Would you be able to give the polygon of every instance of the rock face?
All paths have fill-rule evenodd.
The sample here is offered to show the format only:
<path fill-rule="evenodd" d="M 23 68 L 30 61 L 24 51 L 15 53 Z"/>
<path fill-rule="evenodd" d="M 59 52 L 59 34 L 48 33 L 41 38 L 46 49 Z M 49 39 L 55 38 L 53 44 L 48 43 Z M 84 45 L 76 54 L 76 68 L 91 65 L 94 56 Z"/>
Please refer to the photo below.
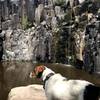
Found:
<path fill-rule="evenodd" d="M 42 25 L 38 26 L 40 27 L 34 28 L 34 27 L 27 30 L 18 29 L 16 30 L 12 30 L 10 29 L 5 31 L 4 33 L 5 37 L 5 41 L 3 42 L 4 46 L 3 44 L 4 51 L 3 56 L 3 60 L 31 60 L 36 61 L 36 59 L 38 59 L 42 61 L 46 60 L 45 59 L 46 54 L 46 50 L 48 47 L 49 51 L 48 49 L 48 55 L 50 55 L 50 43 L 51 43 L 50 41 L 52 40 L 51 33 L 46 31 Z M 49 48 L 48 46 L 49 44 Z"/>
<path fill-rule="evenodd" d="M 43 91 L 43 86 L 41 85 L 30 85 L 28 86 L 18 87 L 11 89 L 10 94 L 9 92 L 8 100 L 47 100 L 45 96 L 44 89 Z"/>
<path fill-rule="evenodd" d="M 22 4 L 17 6 L 20 8 L 20 7 L 22 8 L 21 20 L 18 15 L 20 15 L 20 9 L 19 9 L 18 13 L 14 14 L 12 14 L 10 20 L 2 21 L 1 26 L 5 28 L 6 29 L 2 32 L 0 34 L 3 34 L 4 41 L 3 44 L 3 48 L 1 48 L 3 52 L 3 57 L 1 57 L 4 60 L 29 60 L 43 62 L 51 62 L 56 63 L 54 62 L 61 63 L 73 64 L 75 65 L 77 61 L 81 63 L 82 61 L 82 65 L 83 67 L 83 62 L 85 62 L 83 58 L 84 49 L 86 41 L 85 40 L 86 34 L 91 34 L 94 29 L 89 33 L 86 33 L 86 29 L 88 24 L 95 22 L 97 28 L 100 24 L 100 2 L 96 0 L 97 1 L 91 0 L 33 0 L 33 7 L 32 4 L 30 9 L 30 4 L 24 0 L 23 0 Z M 100 29 L 96 28 L 97 33 L 100 34 Z M 29 16 L 35 16 L 33 17 L 31 21 Z M 97 59 L 100 57 L 99 51 Z M 33 15 L 29 14 L 33 11 Z M 97 49 L 100 50 L 100 47 L 98 46 Z M 10 21 L 11 20 L 13 21 L 11 25 Z M 99 39 L 97 44 L 99 44 L 100 39 Z M 26 5 L 22 6 L 20 6 L 24 4 L 23 3 Z M 1 51 L 1 56 L 2 56 L 2 52 Z M 23 25 L 23 29 L 21 29 L 22 27 Z M 94 41 L 96 41 L 94 37 Z M 21 21 L 21 23 L 20 24 L 20 19 Z M 98 34 L 98 39 L 99 37 L 99 35 Z M 2 40 L 1 43 L 2 45 Z"/>
<path fill-rule="evenodd" d="M 36 24 L 39 24 L 40 22 L 40 20 L 43 15 L 43 11 L 44 9 L 43 4 L 41 4 L 36 8 L 35 13 L 35 20 Z"/>
<path fill-rule="evenodd" d="M 85 47 L 84 58 L 84 63 L 85 69 L 86 69 L 91 72 L 96 71 L 94 72 L 98 72 L 100 69 L 99 64 L 100 64 L 99 60 L 100 62 L 100 33 L 99 29 L 100 25 L 100 21 L 93 19 L 92 18 L 91 23 L 88 24 L 86 28 L 86 36 L 85 41 L 86 39 L 85 43 Z"/>

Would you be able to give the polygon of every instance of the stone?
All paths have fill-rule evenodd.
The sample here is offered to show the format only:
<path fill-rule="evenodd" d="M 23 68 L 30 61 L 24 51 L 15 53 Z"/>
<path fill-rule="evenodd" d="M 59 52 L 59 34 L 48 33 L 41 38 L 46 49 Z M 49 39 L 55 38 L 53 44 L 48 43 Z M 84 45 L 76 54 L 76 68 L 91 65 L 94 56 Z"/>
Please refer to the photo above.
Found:
<path fill-rule="evenodd" d="M 38 26 L 39 23 L 40 25 L 41 17 L 43 17 L 43 11 L 44 9 L 43 4 L 41 4 L 36 8 L 35 13 L 35 22 Z"/>
<path fill-rule="evenodd" d="M 85 13 L 83 13 L 80 18 L 80 22 L 82 22 L 88 20 L 88 15 Z"/>
<path fill-rule="evenodd" d="M 79 0 L 79 3 L 81 4 L 86 0 Z"/>
<path fill-rule="evenodd" d="M 100 42 L 100 38 L 99 25 L 100 24 L 98 20 L 97 21 L 95 17 L 94 17 L 92 18 L 91 19 L 90 23 L 88 23 L 86 27 L 86 31 L 85 36 L 86 34 L 85 39 L 85 45 L 84 60 L 84 65 L 87 70 L 91 72 L 99 72 L 100 69 L 99 66 L 100 63 L 99 62 L 100 58 L 99 60 L 100 56 L 100 45 L 99 47 Z M 94 20 L 95 18 L 95 22 Z"/>
<path fill-rule="evenodd" d="M 55 6 L 55 13 L 57 17 L 61 20 L 62 19 L 64 19 L 64 15 L 65 15 L 63 11 L 60 6 Z"/>
<path fill-rule="evenodd" d="M 11 89 L 11 90 L 8 96 L 8 100 L 47 100 L 44 92 L 43 87 L 42 85 L 35 85 L 37 84 L 33 85 L 25 86 L 18 87 Z"/>
<path fill-rule="evenodd" d="M 7 30 L 10 26 L 12 29 L 12 20 L 8 20 L 4 22 L 2 22 L 2 30 Z"/>
<path fill-rule="evenodd" d="M 57 26 L 57 18 L 56 17 L 52 17 L 51 24 L 53 29 L 55 29 Z"/>
<path fill-rule="evenodd" d="M 74 15 L 77 16 L 79 15 L 80 9 L 81 6 L 79 5 L 74 7 L 73 6 Z"/>
<path fill-rule="evenodd" d="M 53 0 L 53 4 L 56 5 L 61 5 L 68 2 L 68 0 Z"/>
<path fill-rule="evenodd" d="M 33 61 L 46 62 L 51 59 L 51 62 L 55 62 L 67 63 L 67 58 L 66 58 L 68 55 L 68 59 L 72 59 L 70 57 L 74 55 L 75 56 L 76 55 L 78 59 L 82 61 L 83 60 L 82 56 L 84 44 L 84 40 L 82 37 L 81 32 L 78 32 L 78 30 L 82 29 L 82 33 L 83 31 L 85 32 L 86 25 L 91 23 L 96 25 L 96 32 L 100 33 L 100 20 L 100 3 L 96 1 L 92 0 L 42 0 L 30 0 L 29 4 L 27 1 L 24 11 L 25 9 L 25 15 L 27 18 L 25 19 L 28 19 L 25 24 L 26 27 L 25 30 L 22 29 L 20 21 L 22 20 L 22 15 L 20 14 L 21 12 L 21 5 L 17 4 L 19 8 L 18 9 L 17 13 L 13 13 L 9 15 L 9 19 L 5 19 L 6 16 L 3 16 L 4 19 L 1 18 L 0 23 L 2 24 L 0 27 L 4 30 L 0 30 L 1 44 L 0 51 L 1 49 L 1 52 L 3 48 L 3 60 L 26 60 L 30 61 L 31 60 Z M 55 52 L 59 50 L 65 50 L 60 52 L 65 56 L 60 55 L 58 58 L 61 57 L 65 59 L 64 62 L 62 61 L 54 60 L 57 58 L 54 54 L 59 55 L 58 51 L 57 53 Z M 72 36 L 75 32 L 76 38 L 71 40 L 76 42 L 75 43 L 69 42 L 70 38 L 75 38 Z M 73 47 L 69 47 L 72 45 L 74 46 L 76 50 L 74 51 L 73 52 Z M 92 35 L 96 36 L 95 32 L 91 32 Z M 98 41 L 98 46 L 100 43 L 100 39 L 94 41 Z M 70 27 L 70 30 L 67 30 L 67 27 Z M 61 47 L 59 46 L 63 46 L 63 43 L 65 47 Z M 2 44 L 2 39 L 4 40 Z M 98 47 L 98 52 L 99 50 L 99 45 Z M 75 60 L 73 56 L 73 61 Z M 59 47 L 59 49 L 57 48 L 55 47 Z M 94 30 L 93 28 L 92 31 Z M 2 51 L 1 53 L 2 56 Z M 99 58 L 98 56 L 97 59 Z"/>
<path fill-rule="evenodd" d="M 2 35 L 0 36 L 5 36 L 5 40 L 3 42 L 3 50 L 4 48 L 3 53 L 4 51 L 3 56 L 3 60 L 26 60 L 24 61 L 29 60 L 27 61 L 31 60 L 36 61 L 37 57 L 40 57 L 41 61 L 44 61 L 45 60 L 46 52 L 46 48 L 50 47 L 49 48 L 48 52 L 49 50 L 50 52 L 51 46 L 46 46 L 48 45 L 44 42 L 47 41 L 48 41 L 49 45 L 51 45 L 52 35 L 51 37 L 51 32 L 48 32 L 44 27 L 46 26 L 42 23 L 41 25 L 35 28 L 35 27 L 30 28 L 26 30 L 19 29 L 15 30 L 10 29 L 10 28 L 7 30 L 3 31 Z"/>
<path fill-rule="evenodd" d="M 83 61 L 83 54 L 82 56 L 84 48 L 85 44 L 85 39 L 84 41 L 85 33 L 80 30 L 76 30 L 78 31 L 74 34 L 75 44 L 75 50 L 76 58 L 81 61 Z"/>

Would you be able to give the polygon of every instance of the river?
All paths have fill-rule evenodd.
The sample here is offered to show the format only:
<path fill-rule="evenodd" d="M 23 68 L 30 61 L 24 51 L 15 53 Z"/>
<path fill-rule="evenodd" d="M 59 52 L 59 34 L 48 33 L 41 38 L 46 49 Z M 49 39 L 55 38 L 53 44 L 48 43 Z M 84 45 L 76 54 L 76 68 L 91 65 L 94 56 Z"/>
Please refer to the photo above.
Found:
<path fill-rule="evenodd" d="M 13 61 L 14 62 L 1 62 L 0 65 L 0 100 L 7 100 L 7 96 L 9 92 L 13 87 L 24 86 L 31 84 L 42 84 L 42 82 L 40 80 L 32 79 L 29 78 L 29 74 L 32 70 L 35 67 L 33 66 L 39 65 L 39 64 L 26 61 L 25 63 L 25 61 L 21 61 L 17 62 Z M 86 72 L 82 70 L 77 69 L 72 66 L 61 64 L 44 64 L 53 70 L 58 73 L 61 73 L 62 75 L 71 79 L 83 79 L 91 82 L 99 86 L 100 86 L 100 75 L 93 74 L 91 75 Z"/>

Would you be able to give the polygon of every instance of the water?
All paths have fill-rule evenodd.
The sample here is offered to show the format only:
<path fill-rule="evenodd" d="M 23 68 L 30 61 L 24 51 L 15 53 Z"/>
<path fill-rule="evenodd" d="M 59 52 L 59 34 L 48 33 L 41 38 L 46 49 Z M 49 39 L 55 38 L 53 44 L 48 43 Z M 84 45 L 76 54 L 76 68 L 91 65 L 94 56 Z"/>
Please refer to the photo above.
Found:
<path fill-rule="evenodd" d="M 31 84 L 42 84 L 42 82 L 40 80 L 32 79 L 29 78 L 29 73 L 31 72 L 35 65 L 38 65 L 31 62 L 3 62 L 1 63 L 0 64 L 0 100 L 7 100 L 7 96 L 9 92 L 11 89 L 11 88 L 19 86 L 25 86 Z M 61 64 L 44 64 L 46 65 L 55 71 L 55 72 L 60 73 L 64 76 L 72 79 L 82 79 L 87 80 L 99 86 L 100 86 L 100 76 L 98 75 L 91 75 L 81 70 L 76 69 L 71 66 L 69 66 Z"/>

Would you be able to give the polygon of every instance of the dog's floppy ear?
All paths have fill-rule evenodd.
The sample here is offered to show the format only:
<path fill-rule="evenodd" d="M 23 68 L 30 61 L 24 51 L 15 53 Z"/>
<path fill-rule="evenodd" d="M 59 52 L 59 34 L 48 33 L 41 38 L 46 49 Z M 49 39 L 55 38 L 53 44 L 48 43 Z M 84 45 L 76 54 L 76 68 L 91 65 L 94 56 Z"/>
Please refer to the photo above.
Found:
<path fill-rule="evenodd" d="M 45 66 L 43 65 L 39 66 L 38 65 L 35 69 L 35 73 L 37 78 L 41 78 L 42 74 L 45 69 Z"/>

